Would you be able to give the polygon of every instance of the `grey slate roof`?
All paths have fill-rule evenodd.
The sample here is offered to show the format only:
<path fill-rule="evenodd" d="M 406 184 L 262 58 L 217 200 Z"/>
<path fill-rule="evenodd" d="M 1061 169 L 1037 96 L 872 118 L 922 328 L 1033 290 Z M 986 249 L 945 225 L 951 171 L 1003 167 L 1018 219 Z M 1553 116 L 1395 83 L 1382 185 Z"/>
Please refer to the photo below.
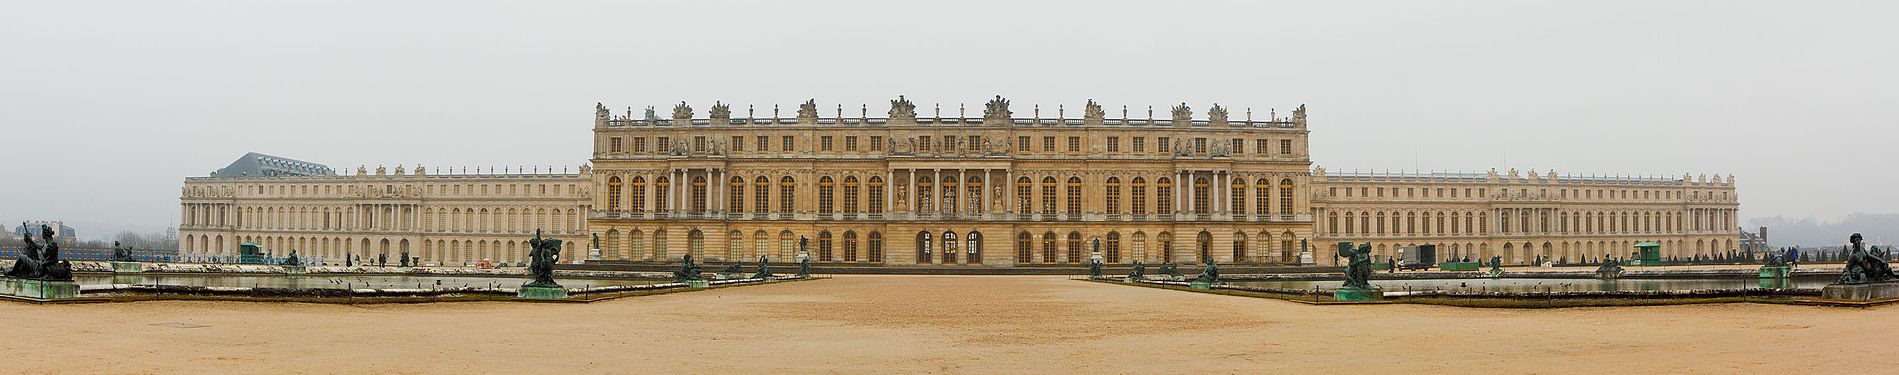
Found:
<path fill-rule="evenodd" d="M 263 154 L 255 152 L 249 152 L 227 166 L 212 173 L 210 177 L 267 177 L 290 176 L 316 176 L 335 175 L 334 170 L 326 165 Z"/>

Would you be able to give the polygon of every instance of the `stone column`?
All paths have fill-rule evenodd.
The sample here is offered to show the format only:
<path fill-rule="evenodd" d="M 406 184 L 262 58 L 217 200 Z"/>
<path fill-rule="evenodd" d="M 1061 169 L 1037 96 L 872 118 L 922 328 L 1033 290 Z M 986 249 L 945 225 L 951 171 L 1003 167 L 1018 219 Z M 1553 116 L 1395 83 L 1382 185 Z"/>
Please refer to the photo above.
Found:
<path fill-rule="evenodd" d="M 956 189 L 959 190 L 956 195 L 960 198 L 957 203 L 958 207 L 951 207 L 951 212 L 969 213 L 967 209 L 970 198 L 968 191 L 969 183 L 967 177 L 967 169 L 958 168 L 957 171 L 959 181 Z"/>

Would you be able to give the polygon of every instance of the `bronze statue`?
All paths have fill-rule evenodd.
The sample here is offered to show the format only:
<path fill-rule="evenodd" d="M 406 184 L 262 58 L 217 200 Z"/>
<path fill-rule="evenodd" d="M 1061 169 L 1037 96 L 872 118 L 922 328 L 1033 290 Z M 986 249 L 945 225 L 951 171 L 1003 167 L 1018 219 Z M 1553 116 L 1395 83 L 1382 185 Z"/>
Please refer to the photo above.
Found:
<path fill-rule="evenodd" d="M 1886 261 L 1877 254 L 1868 251 L 1862 247 L 1862 236 L 1858 233 L 1854 233 L 1849 238 L 1849 244 L 1845 247 L 1846 267 L 1836 284 L 1860 284 L 1895 281 L 1899 279 L 1899 275 L 1895 275 Z"/>
<path fill-rule="evenodd" d="M 1145 266 L 1138 260 L 1134 260 L 1131 271 L 1127 278 L 1131 280 L 1144 280 L 1144 276 Z"/>
<path fill-rule="evenodd" d="M 17 257 L 13 266 L 5 272 L 5 276 L 23 279 L 58 281 L 72 281 L 70 262 L 59 259 L 59 251 L 57 242 L 53 239 L 55 232 L 48 225 L 41 225 L 40 229 L 42 244 L 34 242 L 30 232 L 23 235 L 24 248 L 21 254 Z"/>
<path fill-rule="evenodd" d="M 759 264 L 756 273 L 751 277 L 761 279 L 774 277 L 768 268 L 768 260 L 765 256 L 761 255 L 759 259 Z"/>
<path fill-rule="evenodd" d="M 702 271 L 700 267 L 694 263 L 691 254 L 686 254 L 683 258 L 683 263 L 680 270 L 675 272 L 674 276 L 675 282 L 681 282 L 703 280 Z"/>
<path fill-rule="evenodd" d="M 289 254 L 281 263 L 281 265 L 286 266 L 300 266 L 301 262 L 296 250 L 292 249 Z"/>
<path fill-rule="evenodd" d="M 529 256 L 531 261 L 528 271 L 533 280 L 523 286 L 536 287 L 562 287 L 553 280 L 553 264 L 558 260 L 561 249 L 561 241 L 556 239 L 543 239 L 541 230 L 537 229 L 535 237 L 528 242 L 531 247 Z"/>
<path fill-rule="evenodd" d="M 113 261 L 124 262 L 137 262 L 136 258 L 132 254 L 132 249 L 129 247 L 122 247 L 119 241 L 114 241 L 113 246 Z"/>
<path fill-rule="evenodd" d="M 1101 273 L 1103 265 L 1103 262 L 1099 258 L 1095 259 L 1091 259 L 1089 262 L 1089 275 L 1091 279 L 1097 279 L 1102 277 Z"/>
<path fill-rule="evenodd" d="M 1345 280 L 1343 287 L 1347 288 L 1370 289 L 1369 279 L 1372 273 L 1372 266 L 1370 258 L 1371 247 L 1368 243 L 1364 244 L 1358 244 L 1355 249 L 1350 243 L 1341 243 L 1338 257 L 1349 259 L 1344 271 Z"/>
<path fill-rule="evenodd" d="M 1219 282 L 1220 278 L 1219 271 L 1216 263 L 1209 260 L 1206 264 L 1202 274 L 1198 275 L 1195 280 L 1205 282 L 1210 284 Z"/>

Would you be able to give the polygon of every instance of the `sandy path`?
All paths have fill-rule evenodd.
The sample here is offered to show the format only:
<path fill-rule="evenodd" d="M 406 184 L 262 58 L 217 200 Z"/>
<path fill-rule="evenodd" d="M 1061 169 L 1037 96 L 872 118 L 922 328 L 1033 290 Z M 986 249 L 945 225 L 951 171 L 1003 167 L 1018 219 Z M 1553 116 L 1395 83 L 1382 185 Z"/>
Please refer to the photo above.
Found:
<path fill-rule="evenodd" d="M 462 303 L 354 306 L 219 302 L 153 302 L 81 305 L 0 304 L 0 316 L 10 323 L 0 344 L 0 373 L 46 373 L 67 365 L 83 373 L 644 373 L 660 372 L 731 373 L 760 369 L 804 373 L 1268 373 L 1402 372 L 1529 373 L 1848 373 L 1899 366 L 1899 358 L 1886 348 L 1899 327 L 1899 307 L 1848 309 L 1743 304 L 1663 307 L 1496 310 L 1425 306 L 1309 306 L 1289 302 L 1079 282 L 1055 277 L 952 276 L 845 276 L 838 279 L 630 298 L 591 304 Z M 175 328 L 165 323 L 202 325 L 197 328 Z M 46 360 L 28 360 L 29 353 L 46 355 Z"/>

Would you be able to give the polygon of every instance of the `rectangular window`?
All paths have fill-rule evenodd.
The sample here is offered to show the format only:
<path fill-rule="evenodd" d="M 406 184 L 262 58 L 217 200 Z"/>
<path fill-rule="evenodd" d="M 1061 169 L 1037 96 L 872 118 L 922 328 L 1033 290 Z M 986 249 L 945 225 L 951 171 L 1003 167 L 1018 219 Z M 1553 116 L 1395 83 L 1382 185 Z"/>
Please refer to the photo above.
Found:
<path fill-rule="evenodd" d="M 1203 154 L 1207 152 L 1207 138 L 1194 138 L 1194 152 L 1196 153 Z"/>
<path fill-rule="evenodd" d="M 744 136 L 732 136 L 731 139 L 732 148 L 731 151 L 743 151 L 744 147 Z"/>
<path fill-rule="evenodd" d="M 964 148 L 970 151 L 977 151 L 981 145 L 981 137 L 974 135 L 966 136 L 967 142 L 964 146 Z"/>
<path fill-rule="evenodd" d="M 1068 138 L 1068 146 L 1067 148 L 1069 152 L 1081 152 L 1081 137 L 1076 136 L 1072 136 Z"/>
<path fill-rule="evenodd" d="M 1270 145 L 1270 139 L 1260 138 L 1262 139 L 1256 139 L 1255 144 L 1255 148 L 1256 152 L 1263 153 L 1270 153 L 1271 148 Z"/>
<path fill-rule="evenodd" d="M 883 147 L 883 136 L 871 136 L 869 139 L 869 151 L 882 151 Z"/>
<path fill-rule="evenodd" d="M 1043 152 L 1055 152 L 1055 137 L 1051 136 L 1044 136 L 1042 141 L 1043 147 Z"/>
<path fill-rule="evenodd" d="M 638 153 L 645 153 L 647 150 L 646 143 L 646 137 L 637 137 L 633 139 L 633 152 Z"/>
<path fill-rule="evenodd" d="M 1156 145 L 1156 152 L 1163 153 L 1170 153 L 1170 137 L 1158 137 Z"/>
<path fill-rule="evenodd" d="M 1019 136 L 1017 142 L 1017 152 L 1031 152 L 1030 136 Z"/>
<path fill-rule="evenodd" d="M 620 137 L 611 137 L 609 141 L 609 152 L 614 153 L 619 153 L 623 151 L 622 148 L 623 139 Z"/>
<path fill-rule="evenodd" d="M 756 136 L 755 140 L 757 151 L 762 152 L 767 152 L 770 144 L 768 136 L 764 136 Z"/>
<path fill-rule="evenodd" d="M 1132 137 L 1132 152 L 1137 153 L 1142 153 L 1146 152 L 1145 143 L 1145 137 Z"/>
<path fill-rule="evenodd" d="M 1111 136 L 1107 138 L 1107 152 L 1112 153 L 1119 152 L 1119 143 L 1120 137 Z"/>
<path fill-rule="evenodd" d="M 819 151 L 826 151 L 824 152 L 834 151 L 833 144 L 833 136 L 820 136 L 820 146 Z"/>
<path fill-rule="evenodd" d="M 917 146 L 918 150 L 916 151 L 927 151 L 931 150 L 931 136 L 918 136 Z"/>
<path fill-rule="evenodd" d="M 1229 143 L 1233 154 L 1244 154 L 1245 147 L 1243 139 L 1237 138 L 1232 138 Z"/>
<path fill-rule="evenodd" d="M 702 136 L 694 136 L 693 151 L 698 152 L 704 152 L 706 149 L 706 137 Z"/>
<path fill-rule="evenodd" d="M 1280 143 L 1280 154 L 1285 155 L 1292 155 L 1293 153 L 1292 149 L 1293 145 L 1292 140 L 1288 139 L 1283 139 Z"/>
<path fill-rule="evenodd" d="M 782 136 L 782 143 L 781 150 L 785 152 L 790 152 L 796 150 L 795 145 L 795 136 Z"/>
<path fill-rule="evenodd" d="M 657 137 L 657 150 L 662 153 L 670 152 L 670 144 L 669 137 Z"/>
<path fill-rule="evenodd" d="M 845 150 L 854 152 L 858 150 L 858 140 L 857 136 L 845 136 Z"/>

